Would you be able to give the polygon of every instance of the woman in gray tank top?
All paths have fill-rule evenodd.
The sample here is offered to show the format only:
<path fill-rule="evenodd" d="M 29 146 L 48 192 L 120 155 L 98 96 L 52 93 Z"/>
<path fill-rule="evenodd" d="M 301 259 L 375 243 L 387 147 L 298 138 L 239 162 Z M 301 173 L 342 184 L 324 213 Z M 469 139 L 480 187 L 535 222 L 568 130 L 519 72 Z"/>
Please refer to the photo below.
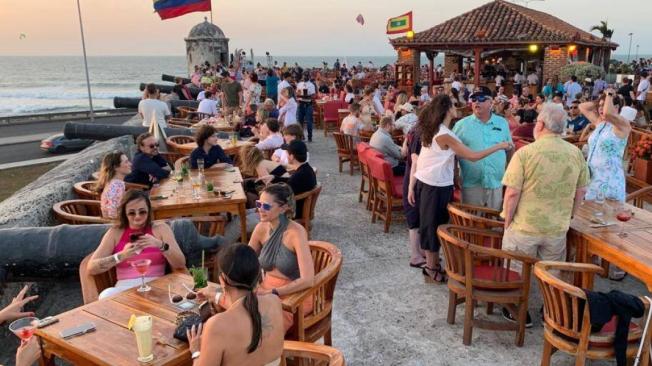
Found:
<path fill-rule="evenodd" d="M 314 265 L 309 248 L 306 231 L 301 225 L 290 219 L 293 215 L 294 207 L 294 197 L 291 189 L 286 183 L 271 184 L 265 188 L 256 204 L 260 217 L 260 222 L 253 231 L 249 244 L 258 254 L 260 262 L 264 272 L 263 280 L 258 289 L 259 294 L 273 293 L 282 298 L 290 294 L 312 287 L 314 282 Z M 284 325 L 287 331 L 291 326 L 293 319 L 292 314 L 284 311 Z M 312 298 L 307 298 L 303 307 L 306 313 L 312 311 L 313 305 Z"/>

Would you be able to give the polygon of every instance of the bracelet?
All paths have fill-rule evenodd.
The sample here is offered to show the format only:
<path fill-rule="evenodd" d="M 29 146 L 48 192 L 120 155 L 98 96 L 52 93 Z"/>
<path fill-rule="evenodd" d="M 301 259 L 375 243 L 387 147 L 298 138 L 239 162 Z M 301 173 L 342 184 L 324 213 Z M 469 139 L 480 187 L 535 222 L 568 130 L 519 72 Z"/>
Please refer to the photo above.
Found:
<path fill-rule="evenodd" d="M 191 358 L 192 360 L 196 359 L 200 357 L 200 351 L 196 351 L 192 353 Z"/>
<path fill-rule="evenodd" d="M 115 253 L 114 255 L 113 253 L 113 258 L 116 264 L 120 263 L 120 260 L 119 253 Z"/>
<path fill-rule="evenodd" d="M 277 296 L 277 297 L 281 297 L 280 296 L 276 288 L 273 288 L 271 291 L 271 293 Z"/>

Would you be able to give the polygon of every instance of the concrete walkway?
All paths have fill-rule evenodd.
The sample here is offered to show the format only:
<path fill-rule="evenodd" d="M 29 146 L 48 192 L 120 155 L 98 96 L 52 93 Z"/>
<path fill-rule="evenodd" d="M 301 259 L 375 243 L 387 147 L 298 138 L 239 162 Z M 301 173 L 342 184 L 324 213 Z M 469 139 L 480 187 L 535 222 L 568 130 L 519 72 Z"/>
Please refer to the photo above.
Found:
<path fill-rule="evenodd" d="M 455 325 L 446 324 L 448 293 L 445 285 L 425 284 L 419 271 L 408 266 L 407 228 L 404 222 L 393 223 L 389 234 L 383 233 L 382 223 L 371 224 L 369 212 L 356 200 L 360 179 L 359 174 L 338 173 L 334 139 L 324 139 L 322 130 L 316 130 L 313 144 L 309 144 L 311 164 L 319 169 L 318 179 L 324 187 L 318 203 L 313 232 L 313 239 L 332 242 L 342 250 L 344 262 L 336 287 L 333 320 L 333 345 L 343 351 L 348 366 L 409 365 L 461 366 L 476 365 L 522 366 L 539 364 L 542 348 L 542 330 L 537 303 L 531 305 L 535 326 L 526 332 L 525 345 L 519 348 L 514 345 L 515 334 L 511 332 L 496 332 L 474 328 L 472 346 L 462 345 L 463 304 L 459 306 Z M 77 279 L 52 283 L 38 283 L 38 292 L 41 296 L 36 311 L 40 317 L 58 313 L 81 305 L 81 293 Z M 635 280 L 628 278 L 621 282 L 598 280 L 597 289 L 617 288 L 635 294 L 646 294 L 645 287 Z M 6 330 L 0 338 L 0 364 L 12 364 L 17 339 Z M 553 359 L 553 366 L 575 365 L 573 358 L 558 352 Z M 4 298 L 7 302 L 17 291 L 18 284 L 8 284 Z M 591 365 L 615 365 L 615 362 L 595 362 Z M 479 307 L 477 314 L 484 317 L 484 307 Z"/>

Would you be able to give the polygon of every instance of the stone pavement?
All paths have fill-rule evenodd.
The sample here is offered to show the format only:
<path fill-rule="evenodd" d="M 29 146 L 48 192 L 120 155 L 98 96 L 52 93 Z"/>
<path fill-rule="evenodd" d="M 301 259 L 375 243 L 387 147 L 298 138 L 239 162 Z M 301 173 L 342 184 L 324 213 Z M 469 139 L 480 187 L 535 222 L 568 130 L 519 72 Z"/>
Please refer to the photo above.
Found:
<path fill-rule="evenodd" d="M 408 266 L 407 228 L 404 222 L 393 223 L 388 234 L 383 233 L 383 223 L 371 224 L 370 215 L 356 199 L 361 176 L 338 172 L 334 139 L 324 139 L 322 130 L 316 130 L 313 144 L 309 144 L 311 164 L 319 169 L 318 178 L 324 188 L 318 202 L 313 231 L 313 239 L 332 242 L 340 248 L 343 254 L 343 266 L 336 287 L 333 320 L 333 345 L 342 350 L 349 365 L 418 365 L 449 366 L 484 365 L 519 366 L 539 363 L 542 349 L 542 328 L 538 310 L 540 303 L 531 305 L 535 326 L 526 332 L 524 347 L 519 348 L 514 345 L 515 333 L 474 329 L 472 345 L 467 347 L 462 344 L 463 304 L 458 307 L 456 325 L 446 324 L 448 293 L 445 285 L 425 284 L 419 271 Z M 38 284 L 41 297 L 36 310 L 39 317 L 57 313 L 81 305 L 81 292 L 75 278 L 70 280 Z M 635 294 L 646 294 L 645 287 L 635 280 L 628 278 L 621 282 L 598 280 L 597 289 L 617 288 Z M 0 364 L 13 364 L 13 355 L 17 340 L 5 328 L 0 339 Z M 574 365 L 574 359 L 558 352 L 553 358 L 553 366 Z M 4 290 L 14 295 L 18 284 L 10 284 Z M 616 365 L 608 362 L 595 362 L 591 365 Z M 485 317 L 482 305 L 476 313 Z"/>

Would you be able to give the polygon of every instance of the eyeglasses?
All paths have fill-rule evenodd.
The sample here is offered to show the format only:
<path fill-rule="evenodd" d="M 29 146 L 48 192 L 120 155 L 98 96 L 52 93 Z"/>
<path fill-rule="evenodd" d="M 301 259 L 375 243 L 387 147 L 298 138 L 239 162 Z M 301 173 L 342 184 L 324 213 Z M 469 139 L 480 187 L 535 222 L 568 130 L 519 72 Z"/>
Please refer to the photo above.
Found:
<path fill-rule="evenodd" d="M 148 211 L 143 209 L 144 210 L 134 211 L 129 211 L 127 212 L 127 216 L 131 217 L 140 216 L 146 216 L 148 213 Z"/>
<path fill-rule="evenodd" d="M 272 209 L 272 205 L 268 203 L 265 203 L 259 200 L 257 200 L 256 203 L 256 208 L 261 209 L 265 211 L 269 211 Z"/>
<path fill-rule="evenodd" d="M 577 109 L 580 107 L 576 106 L 571 106 L 570 109 Z"/>
<path fill-rule="evenodd" d="M 151 144 L 148 146 L 150 149 L 157 148 L 161 145 L 158 143 L 154 143 L 156 144 Z"/>
<path fill-rule="evenodd" d="M 478 95 L 480 96 L 475 96 L 471 98 L 471 101 L 475 103 L 476 102 L 480 103 L 485 102 L 488 98 L 487 96 L 483 95 Z"/>

